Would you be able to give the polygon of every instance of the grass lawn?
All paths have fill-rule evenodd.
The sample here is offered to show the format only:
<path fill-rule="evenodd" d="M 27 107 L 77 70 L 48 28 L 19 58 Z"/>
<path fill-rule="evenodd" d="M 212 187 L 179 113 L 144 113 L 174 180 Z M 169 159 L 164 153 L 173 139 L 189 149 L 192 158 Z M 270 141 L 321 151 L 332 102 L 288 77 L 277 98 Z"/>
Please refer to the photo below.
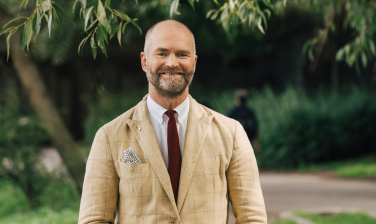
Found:
<path fill-rule="evenodd" d="M 376 223 L 376 219 L 374 219 L 363 213 L 340 213 L 336 215 L 332 216 L 316 215 L 308 214 L 300 212 L 296 212 L 295 214 L 301 217 L 312 221 L 318 224 L 374 224 Z"/>
<path fill-rule="evenodd" d="M 319 224 L 374 224 L 376 223 L 376 219 L 374 219 L 370 217 L 366 214 L 360 213 L 340 213 L 336 215 L 332 216 L 317 215 L 307 214 L 299 211 L 294 214 L 296 215 L 316 223 Z M 273 223 L 274 224 L 295 224 L 297 223 L 289 219 L 280 219 Z"/>
<path fill-rule="evenodd" d="M 52 210 L 46 207 L 43 207 L 38 209 L 27 212 L 14 213 L 6 217 L 0 218 L 0 224 L 26 224 L 24 223 L 31 224 L 77 224 L 78 220 L 78 208 L 69 208 L 63 209 L 58 211 Z"/>
<path fill-rule="evenodd" d="M 371 156 L 343 161 L 330 162 L 326 163 L 318 164 L 310 164 L 299 167 L 299 171 L 306 172 L 313 172 L 322 171 L 333 170 L 337 176 L 347 178 L 371 179 L 376 180 L 376 157 L 373 155 Z"/>
<path fill-rule="evenodd" d="M 71 185 L 62 183 L 57 181 L 53 183 L 46 183 L 44 194 L 40 195 L 41 206 L 31 210 L 28 199 L 20 188 L 20 187 L 7 180 L 0 179 L 0 224 L 73 224 L 77 224 L 78 220 L 79 206 L 79 196 L 76 190 Z"/>

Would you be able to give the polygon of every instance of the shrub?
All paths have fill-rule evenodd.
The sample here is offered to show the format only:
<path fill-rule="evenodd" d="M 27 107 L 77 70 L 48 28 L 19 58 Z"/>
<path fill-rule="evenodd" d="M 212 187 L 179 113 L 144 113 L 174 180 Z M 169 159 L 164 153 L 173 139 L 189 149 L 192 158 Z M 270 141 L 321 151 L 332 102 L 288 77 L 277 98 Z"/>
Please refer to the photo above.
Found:
<path fill-rule="evenodd" d="M 29 200 L 29 204 L 33 207 L 39 205 L 39 196 L 43 190 L 45 183 L 46 177 L 43 173 L 42 167 L 38 166 L 39 160 L 38 155 L 40 146 L 49 142 L 49 138 L 46 132 L 38 120 L 33 114 L 28 106 L 19 100 L 14 100 L 3 103 L 0 112 L 0 179 L 10 181 L 15 185 L 19 186 L 25 194 Z"/>
<path fill-rule="evenodd" d="M 261 91 L 250 91 L 250 98 L 247 105 L 255 110 L 259 123 L 259 130 L 261 138 L 261 150 L 257 155 L 259 167 L 266 169 L 288 169 L 295 168 L 308 163 L 318 163 L 348 158 L 373 152 L 376 148 L 376 115 L 376 94 L 372 91 L 361 90 L 357 87 L 351 87 L 340 92 L 319 90 L 308 94 L 301 90 L 293 88 L 288 88 L 283 92 L 279 94 L 274 93 L 270 88 L 265 88 Z M 88 118 L 85 122 L 86 140 L 91 143 L 98 128 L 137 104 L 146 91 L 117 95 L 111 95 L 105 94 L 98 99 L 97 103 L 90 101 Z M 207 104 L 207 106 L 225 115 L 233 105 L 233 90 L 226 90 L 219 93 L 208 93 L 199 90 L 191 92 L 192 96 L 199 102 Z"/>

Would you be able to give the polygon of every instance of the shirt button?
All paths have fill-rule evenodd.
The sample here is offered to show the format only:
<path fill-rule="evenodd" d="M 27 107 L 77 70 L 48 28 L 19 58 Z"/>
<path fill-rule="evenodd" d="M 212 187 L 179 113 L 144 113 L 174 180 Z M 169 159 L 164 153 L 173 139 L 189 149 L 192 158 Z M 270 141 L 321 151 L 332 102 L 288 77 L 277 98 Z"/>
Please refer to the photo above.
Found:
<path fill-rule="evenodd" d="M 159 122 L 162 122 L 162 119 L 159 119 Z"/>
<path fill-rule="evenodd" d="M 178 119 L 179 123 L 181 120 L 179 117 Z"/>

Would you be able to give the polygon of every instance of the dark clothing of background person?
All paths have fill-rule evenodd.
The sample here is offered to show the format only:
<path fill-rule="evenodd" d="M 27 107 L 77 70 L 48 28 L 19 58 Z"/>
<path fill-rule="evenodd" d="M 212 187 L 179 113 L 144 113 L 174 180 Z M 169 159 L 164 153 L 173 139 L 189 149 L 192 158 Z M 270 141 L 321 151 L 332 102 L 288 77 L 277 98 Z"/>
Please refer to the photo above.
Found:
<path fill-rule="evenodd" d="M 228 117 L 232 118 L 238 121 L 242 125 L 245 130 L 250 141 L 252 141 L 256 138 L 258 127 L 257 120 L 255 114 L 252 109 L 246 107 L 245 103 L 241 103 L 240 105 L 233 108 L 228 112 Z"/>

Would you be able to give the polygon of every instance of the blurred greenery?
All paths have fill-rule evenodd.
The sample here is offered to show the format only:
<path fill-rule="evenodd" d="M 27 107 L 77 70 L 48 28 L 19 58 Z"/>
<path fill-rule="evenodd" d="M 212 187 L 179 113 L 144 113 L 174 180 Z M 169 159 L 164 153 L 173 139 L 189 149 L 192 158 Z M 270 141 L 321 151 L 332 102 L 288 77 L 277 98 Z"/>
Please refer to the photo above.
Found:
<path fill-rule="evenodd" d="M 41 202 L 39 197 L 45 189 L 45 182 L 49 180 L 48 174 L 45 172 L 44 167 L 39 164 L 39 147 L 50 142 L 47 134 L 40 122 L 35 116 L 28 105 L 21 102 L 21 99 L 15 94 L 10 100 L 3 103 L 0 108 L 0 157 L 2 160 L 0 164 L 0 179 L 10 181 L 24 192 L 28 199 L 30 207 L 37 207 Z"/>
<path fill-rule="evenodd" d="M 8 180 L 0 179 L 0 223 L 34 223 L 38 224 L 45 223 L 57 223 L 61 224 L 70 223 L 77 223 L 78 218 L 79 202 L 80 197 L 76 189 L 70 184 L 65 183 L 60 180 L 55 179 L 51 179 L 47 182 L 45 182 L 45 187 L 43 193 L 39 196 L 41 200 L 40 207 L 34 209 L 30 207 L 30 203 L 25 194 L 21 189 L 21 187 Z"/>
<path fill-rule="evenodd" d="M 359 178 L 363 179 L 367 178 L 376 180 L 376 162 L 375 160 L 370 163 L 366 164 L 360 163 L 362 164 L 357 164 L 349 165 L 336 169 L 336 174 L 341 177 L 354 178 Z"/>
<path fill-rule="evenodd" d="M 376 158 L 375 154 L 370 156 L 353 159 L 337 161 L 315 164 L 303 164 L 299 167 L 299 171 L 306 172 L 334 171 L 336 175 L 340 177 L 351 178 L 372 179 L 376 179 Z"/>
<path fill-rule="evenodd" d="M 297 223 L 292 220 L 288 219 L 279 219 L 272 224 L 295 224 Z"/>
<path fill-rule="evenodd" d="M 366 214 L 364 213 L 347 213 L 343 212 L 336 215 L 316 215 L 308 214 L 301 212 L 296 212 L 295 214 L 301 217 L 305 218 L 314 222 L 318 224 L 353 224 L 357 223 L 366 224 L 374 224 L 376 221 L 376 219 L 372 218 Z"/>
<path fill-rule="evenodd" d="M 374 92 L 352 86 L 342 92 L 321 90 L 307 94 L 302 90 L 291 87 L 281 93 L 277 94 L 267 87 L 260 91 L 252 91 L 248 104 L 256 113 L 260 124 L 261 150 L 257 155 L 258 162 L 261 169 L 273 169 L 278 170 L 298 168 L 307 164 L 344 159 L 373 153 L 376 146 L 376 128 L 376 116 L 376 96 Z M 96 101 L 87 101 L 89 106 L 89 115 L 85 121 L 86 141 L 91 143 L 96 131 L 101 126 L 132 107 L 141 100 L 142 96 L 146 91 L 130 92 L 126 94 L 116 95 L 103 93 Z M 228 90 L 217 93 L 201 93 L 205 90 L 196 89 L 191 92 L 192 96 L 200 102 L 207 102 L 209 107 L 225 115 L 233 105 L 233 91 Z"/>

